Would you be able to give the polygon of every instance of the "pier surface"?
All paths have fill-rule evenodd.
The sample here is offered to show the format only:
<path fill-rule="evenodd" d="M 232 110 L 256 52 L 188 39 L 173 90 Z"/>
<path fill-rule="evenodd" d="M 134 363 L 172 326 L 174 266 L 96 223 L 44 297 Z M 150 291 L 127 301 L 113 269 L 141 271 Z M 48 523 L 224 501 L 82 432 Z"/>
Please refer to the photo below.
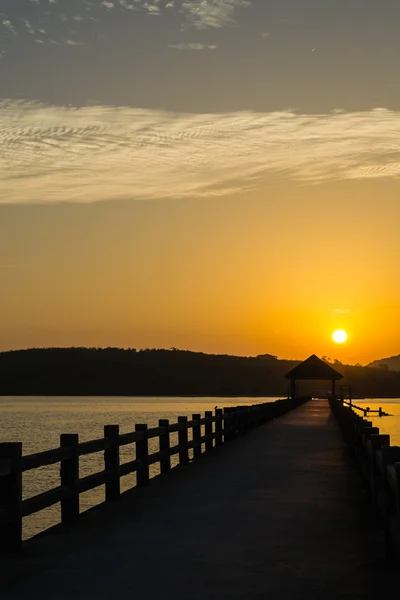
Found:
<path fill-rule="evenodd" d="M 337 425 L 326 401 L 312 401 L 253 431 L 194 463 L 155 481 L 149 487 L 127 495 L 117 504 L 93 512 L 69 533 L 50 533 L 33 542 L 25 557 L 8 560 L 2 588 L 1 600 L 29 599 L 54 600 L 108 600 L 118 597 L 131 598 L 189 600 L 268 600 L 356 599 L 377 597 L 373 581 L 379 570 L 379 553 L 365 513 L 359 479 L 349 459 Z"/>

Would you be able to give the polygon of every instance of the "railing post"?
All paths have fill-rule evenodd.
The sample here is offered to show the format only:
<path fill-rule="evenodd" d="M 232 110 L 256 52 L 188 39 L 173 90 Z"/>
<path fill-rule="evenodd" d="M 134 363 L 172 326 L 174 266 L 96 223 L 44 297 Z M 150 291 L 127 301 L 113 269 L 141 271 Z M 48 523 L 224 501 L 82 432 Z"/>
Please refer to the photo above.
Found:
<path fill-rule="evenodd" d="M 248 424 L 248 429 L 253 429 L 255 425 L 255 407 L 254 405 L 250 405 L 249 407 Z"/>
<path fill-rule="evenodd" d="M 246 431 L 246 407 L 242 406 L 241 406 L 239 407 L 238 408 L 238 417 L 237 422 L 238 428 L 238 432 L 240 435 L 244 435 Z M 264 420 L 265 418 L 265 410 L 264 412 Z"/>
<path fill-rule="evenodd" d="M 245 406 L 243 408 L 242 406 L 241 417 L 241 433 L 244 434 L 247 432 L 248 418 L 248 408 L 249 407 Z"/>
<path fill-rule="evenodd" d="M 18 552 L 21 548 L 22 538 L 22 473 L 21 469 L 22 443 L 0 443 L 0 511 L 3 510 L 7 511 L 9 515 L 9 521 L 1 528 L 0 537 L 0 553 Z"/>
<path fill-rule="evenodd" d="M 240 411 L 241 411 L 241 407 L 237 406 L 235 408 L 235 426 L 236 434 L 238 435 L 240 432 L 240 420 L 241 416 Z"/>
<path fill-rule="evenodd" d="M 168 473 L 171 469 L 170 446 L 169 420 L 163 419 L 159 421 L 159 427 L 165 428 L 165 433 L 159 435 L 159 449 L 163 454 L 163 455 L 160 461 L 160 469 L 161 473 Z"/>
<path fill-rule="evenodd" d="M 135 431 L 143 433 L 142 439 L 136 441 L 136 459 L 140 461 L 140 465 L 137 471 L 137 486 L 144 486 L 149 484 L 150 477 L 149 474 L 149 463 L 148 459 L 149 455 L 148 450 L 147 424 L 135 424 Z"/>
<path fill-rule="evenodd" d="M 390 447 L 390 436 L 386 434 L 381 434 L 379 435 L 372 435 L 370 439 L 371 451 L 372 456 L 371 461 L 371 481 L 372 497 L 377 519 L 379 524 L 383 526 L 383 517 L 384 519 L 382 502 L 384 491 L 381 489 L 383 480 L 384 479 L 380 473 L 376 460 L 377 454 L 384 446 Z"/>
<path fill-rule="evenodd" d="M 221 446 L 223 443 L 223 423 L 222 419 L 223 411 L 222 409 L 217 409 L 215 410 L 216 420 L 216 446 Z"/>
<path fill-rule="evenodd" d="M 65 459 L 61 460 L 60 468 L 61 486 L 68 489 L 68 496 L 61 501 L 61 522 L 67 524 L 76 523 L 79 519 L 79 514 L 80 510 L 79 501 L 79 461 L 78 448 L 79 438 L 78 434 L 61 434 L 60 439 L 60 444 L 61 448 L 70 448 L 70 457 Z"/>
<path fill-rule="evenodd" d="M 180 465 L 185 465 L 189 464 L 188 445 L 188 437 L 187 420 L 188 420 L 186 416 L 181 416 L 177 418 L 179 423 L 183 424 L 183 428 L 178 431 L 179 455 L 179 461 Z"/>
<path fill-rule="evenodd" d="M 368 451 L 368 444 L 370 439 L 372 435 L 379 435 L 380 433 L 379 428 L 373 427 L 369 427 L 363 429 L 361 440 L 361 449 L 360 453 L 361 465 L 361 472 L 364 477 L 368 486 L 371 486 L 372 464 L 371 458 Z"/>
<path fill-rule="evenodd" d="M 193 426 L 193 455 L 194 459 L 201 457 L 202 453 L 201 442 L 201 423 L 200 425 L 201 415 L 199 414 L 192 414 L 192 420 L 196 422 Z"/>
<path fill-rule="evenodd" d="M 231 424 L 231 435 L 232 439 L 236 437 L 237 435 L 237 407 L 233 407 L 232 409 Z M 257 424 L 258 426 L 258 421 Z"/>
<path fill-rule="evenodd" d="M 104 456 L 105 470 L 108 471 L 108 470 L 112 471 L 112 475 L 105 485 L 105 498 L 106 502 L 110 502 L 118 500 L 120 497 L 120 482 L 119 469 L 120 463 L 119 440 L 119 425 L 106 425 L 104 428 L 104 436 L 106 440 L 110 442 L 110 447 L 105 449 Z"/>
<path fill-rule="evenodd" d="M 206 423 L 205 424 L 205 437 L 206 435 L 205 448 L 206 452 L 212 451 L 213 447 L 213 437 L 212 439 L 213 431 L 213 423 L 212 419 L 213 415 L 212 411 L 206 411 L 205 414 Z"/>
<path fill-rule="evenodd" d="M 223 409 L 224 415 L 224 442 L 226 442 L 230 441 L 231 437 L 231 410 L 228 406 Z"/>
<path fill-rule="evenodd" d="M 397 512 L 395 505 L 395 497 L 387 479 L 387 468 L 389 464 L 397 463 L 400 459 L 400 447 L 394 446 L 384 446 L 380 449 L 381 461 L 381 482 L 383 494 L 383 526 L 385 535 L 386 559 L 388 562 L 392 562 L 396 556 L 396 549 L 393 543 L 391 532 L 391 512 Z"/>

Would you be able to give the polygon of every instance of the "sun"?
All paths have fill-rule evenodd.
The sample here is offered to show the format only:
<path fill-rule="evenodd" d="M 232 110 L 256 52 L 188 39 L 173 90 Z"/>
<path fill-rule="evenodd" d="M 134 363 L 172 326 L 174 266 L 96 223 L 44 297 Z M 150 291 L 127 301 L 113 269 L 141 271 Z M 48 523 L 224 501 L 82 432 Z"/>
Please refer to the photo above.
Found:
<path fill-rule="evenodd" d="M 337 330 L 333 332 L 332 337 L 335 343 L 336 342 L 337 344 L 341 344 L 347 341 L 348 337 L 347 333 L 343 330 Z"/>

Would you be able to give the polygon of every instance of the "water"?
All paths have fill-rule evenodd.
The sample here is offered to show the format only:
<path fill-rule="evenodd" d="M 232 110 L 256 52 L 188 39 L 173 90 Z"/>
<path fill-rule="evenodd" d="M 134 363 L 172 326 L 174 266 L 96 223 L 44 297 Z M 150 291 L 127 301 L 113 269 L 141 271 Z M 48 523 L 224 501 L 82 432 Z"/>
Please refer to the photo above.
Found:
<path fill-rule="evenodd" d="M 0 397 L 0 442 L 23 442 L 23 454 L 30 454 L 59 447 L 60 433 L 77 433 L 81 442 L 103 437 L 104 425 L 119 424 L 121 433 L 133 431 L 136 423 L 147 423 L 149 428 L 158 426 L 158 419 L 166 418 L 172 423 L 177 421 L 178 416 L 189 416 L 219 407 L 254 404 L 266 401 L 261 398 L 187 398 L 55 397 Z M 59 463 L 24 473 L 23 478 L 23 497 L 27 498 L 41 493 L 59 485 Z M 23 526 L 23 537 L 27 539 L 60 521 L 60 506 L 56 505 L 24 519 Z M 80 458 L 80 478 L 105 469 L 102 452 Z M 82 512 L 104 501 L 104 485 L 80 495 L 80 499 Z M 135 446 L 133 444 L 121 448 L 121 463 L 135 459 Z M 121 479 L 121 490 L 126 490 L 136 484 L 136 474 L 131 474 Z M 149 452 L 159 451 L 157 438 L 149 441 Z M 151 477 L 159 473 L 159 465 L 151 465 Z M 177 434 L 171 434 L 171 445 L 177 444 Z M 178 458 L 173 456 L 172 465 L 176 464 Z M 269 402 L 278 398 L 269 398 Z"/>
<path fill-rule="evenodd" d="M 78 433 L 81 442 L 103 437 L 103 426 L 109 424 L 119 424 L 121 433 L 133 431 L 136 423 L 147 423 L 149 427 L 157 427 L 159 418 L 166 418 L 175 423 L 180 415 L 188 416 L 218 407 L 254 404 L 265 401 L 265 399 L 249 398 L 142 398 L 66 397 L 48 398 L 26 397 L 0 397 L 0 442 L 11 441 L 23 441 L 23 454 L 29 454 L 58 447 L 60 434 L 65 433 Z M 400 399 L 355 400 L 357 406 L 375 408 L 381 407 L 392 416 L 380 418 L 376 415 L 368 417 L 380 431 L 391 435 L 391 445 L 400 445 Z M 53 465 L 25 473 L 23 479 L 23 490 L 24 498 L 33 496 L 59 485 L 59 465 Z M 56 505 L 24 519 L 24 529 L 23 533 L 25 540 L 60 521 L 60 507 Z M 80 458 L 80 477 L 102 470 L 104 466 L 102 452 Z M 104 485 L 80 496 L 82 512 L 104 501 Z M 121 448 L 121 462 L 126 462 L 135 458 L 134 444 Z M 131 474 L 121 480 L 121 487 L 124 491 L 136 484 L 136 474 Z M 154 439 L 149 442 L 150 452 L 158 452 L 158 439 Z M 151 476 L 155 476 L 159 471 L 158 465 L 152 465 Z M 177 444 L 177 434 L 171 434 L 171 445 Z M 172 464 L 176 464 L 177 457 L 173 457 Z M 267 399 L 274 402 L 276 397 Z"/>
<path fill-rule="evenodd" d="M 391 439 L 391 446 L 400 446 L 400 399 L 377 399 L 353 400 L 354 404 L 362 408 L 370 407 L 372 410 L 376 410 L 380 407 L 391 416 L 380 418 L 376 413 L 368 414 L 367 419 L 372 422 L 374 427 L 378 427 L 381 434 L 389 434 Z M 356 410 L 355 412 L 360 415 L 363 416 L 362 412 Z"/>

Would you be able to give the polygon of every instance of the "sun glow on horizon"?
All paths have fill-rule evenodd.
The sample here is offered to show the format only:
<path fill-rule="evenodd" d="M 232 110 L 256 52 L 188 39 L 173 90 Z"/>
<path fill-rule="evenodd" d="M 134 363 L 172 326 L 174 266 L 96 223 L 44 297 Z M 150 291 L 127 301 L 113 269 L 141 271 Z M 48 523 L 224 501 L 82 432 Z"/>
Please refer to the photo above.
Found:
<path fill-rule="evenodd" d="M 344 330 L 340 329 L 333 332 L 332 337 L 335 343 L 340 344 L 342 344 L 346 342 L 348 338 L 348 336 L 346 332 Z"/>

